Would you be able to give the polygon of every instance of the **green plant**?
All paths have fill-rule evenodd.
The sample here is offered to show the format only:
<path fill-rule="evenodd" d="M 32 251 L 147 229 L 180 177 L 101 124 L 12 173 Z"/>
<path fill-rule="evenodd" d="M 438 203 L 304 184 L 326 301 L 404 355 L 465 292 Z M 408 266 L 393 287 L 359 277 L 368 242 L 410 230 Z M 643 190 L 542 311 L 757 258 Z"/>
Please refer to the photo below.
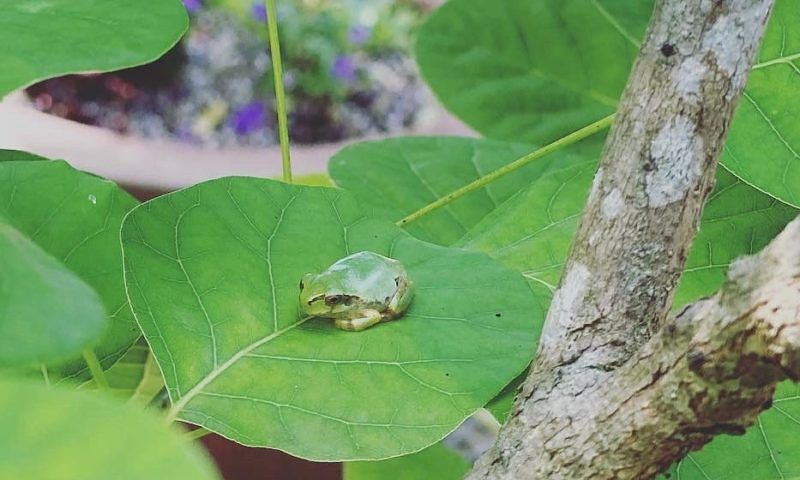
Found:
<path fill-rule="evenodd" d="M 652 0 L 550 1 L 449 0 L 421 29 L 416 51 L 423 74 L 445 105 L 489 138 L 415 137 L 354 144 L 332 157 L 328 173 L 338 188 L 305 186 L 264 179 L 233 177 L 206 182 L 139 205 L 111 182 L 21 152 L 0 151 L 0 259 L 19 273 L 12 279 L 0 271 L 0 299 L 15 309 L 45 309 L 34 313 L 46 334 L 34 335 L 1 305 L 0 331 L 17 334 L 27 347 L 1 350 L 0 360 L 10 375 L 39 376 L 62 387 L 47 390 L 26 379 L 0 382 L 3 431 L 14 432 L 16 416 L 40 417 L 41 404 L 62 404 L 66 417 L 51 440 L 63 449 L 71 440 L 69 418 L 96 408 L 98 422 L 126 429 L 122 409 L 110 400 L 66 390 L 86 383 L 149 402 L 160 383 L 156 361 L 171 403 L 164 418 L 202 426 L 195 437 L 211 431 L 246 445 L 276 448 L 307 459 L 350 462 L 345 469 L 348 480 L 388 477 L 398 470 L 441 468 L 458 476 L 464 467 L 437 443 L 477 409 L 487 405 L 502 421 L 515 388 L 506 388 L 528 365 L 596 170 L 601 136 L 568 135 L 590 125 L 592 134 L 608 126 L 652 8 Z M 736 257 L 760 250 L 798 213 L 797 128 L 790 122 L 799 97 L 793 93 L 800 44 L 785 29 L 800 28 L 800 15 L 791 0 L 779 0 L 727 147 L 727 151 L 675 298 L 678 307 L 713 292 L 723 283 L 725 270 Z M 367 249 L 402 260 L 420 291 L 402 319 L 356 334 L 335 330 L 329 322 L 298 317 L 297 284 L 304 273 L 318 271 L 346 254 Z M 798 386 L 787 383 L 780 386 L 772 407 L 742 438 L 722 437 L 674 468 L 684 478 L 780 478 L 797 474 Z M 151 424 L 151 417 L 140 426 L 194 466 L 150 462 L 150 475 L 193 468 L 211 475 L 197 453 Z M 184 16 L 151 18 L 166 23 L 164 38 L 136 51 L 144 57 L 160 54 L 184 27 Z M 0 464 L 0 475 L 36 476 L 39 462 Z M 74 52 L 62 53 L 64 67 L 46 74 L 110 66 L 69 63 Z M 116 454 L 100 443 L 86 446 L 97 459 Z M 8 81 L 9 89 L 42 77 L 38 71 Z M 101 477 L 108 467 L 96 461 L 83 475 Z M 71 298 L 61 316 L 44 308 Z M 114 68 L 131 61 L 113 48 Z M 138 455 L 150 447 L 138 440 L 127 446 Z M 30 50 L 40 43 L 16 39 Z M 133 364 L 133 375 L 115 367 Z M 22 19 L 36 25 L 42 15 Z M 103 317 L 110 327 L 100 335 Z M 145 355 L 142 333 L 152 356 Z"/>

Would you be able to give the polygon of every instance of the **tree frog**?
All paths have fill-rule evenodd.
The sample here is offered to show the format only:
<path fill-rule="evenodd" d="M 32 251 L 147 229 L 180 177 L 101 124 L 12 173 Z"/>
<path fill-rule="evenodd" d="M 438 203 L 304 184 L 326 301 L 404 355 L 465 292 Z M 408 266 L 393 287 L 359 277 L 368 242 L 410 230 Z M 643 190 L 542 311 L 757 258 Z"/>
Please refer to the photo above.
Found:
<path fill-rule="evenodd" d="M 304 275 L 299 285 L 300 290 L 299 301 L 300 311 L 306 315 L 333 319 L 336 328 L 352 331 L 361 331 L 382 321 L 388 321 L 399 317 L 408 307 L 414 295 L 413 283 L 409 278 L 405 269 L 399 261 L 368 251 L 363 251 L 342 258 L 320 273 Z"/>

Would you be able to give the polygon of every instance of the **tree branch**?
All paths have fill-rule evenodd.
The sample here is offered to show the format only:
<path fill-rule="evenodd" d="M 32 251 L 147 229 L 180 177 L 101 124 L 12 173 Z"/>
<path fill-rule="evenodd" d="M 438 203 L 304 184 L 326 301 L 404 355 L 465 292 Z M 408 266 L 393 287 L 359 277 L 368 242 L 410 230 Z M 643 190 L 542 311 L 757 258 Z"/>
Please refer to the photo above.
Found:
<path fill-rule="evenodd" d="M 609 393 L 606 385 L 624 381 L 616 371 L 640 353 L 640 349 L 665 323 L 672 301 L 672 295 L 701 216 L 703 204 L 712 187 L 717 161 L 774 0 L 659 0 L 624 94 L 559 287 L 550 307 L 535 362 L 496 445 L 476 465 L 468 479 L 561 478 L 642 478 L 619 471 L 614 460 L 626 453 L 606 450 L 603 445 L 612 443 L 597 416 Z M 595 443 L 576 442 L 589 434 Z M 592 471 L 586 469 L 585 458 L 592 459 Z"/>
<path fill-rule="evenodd" d="M 796 219 L 760 254 L 737 261 L 729 271 L 727 284 L 714 296 L 695 303 L 673 318 L 622 367 L 590 396 L 583 395 L 561 408 L 577 424 L 568 428 L 569 442 L 556 451 L 548 449 L 549 463 L 561 466 L 558 473 L 534 478 L 649 478 L 662 471 L 689 452 L 700 448 L 719 433 L 742 434 L 755 420 L 759 413 L 770 406 L 777 382 L 787 378 L 800 380 L 800 219 Z"/>

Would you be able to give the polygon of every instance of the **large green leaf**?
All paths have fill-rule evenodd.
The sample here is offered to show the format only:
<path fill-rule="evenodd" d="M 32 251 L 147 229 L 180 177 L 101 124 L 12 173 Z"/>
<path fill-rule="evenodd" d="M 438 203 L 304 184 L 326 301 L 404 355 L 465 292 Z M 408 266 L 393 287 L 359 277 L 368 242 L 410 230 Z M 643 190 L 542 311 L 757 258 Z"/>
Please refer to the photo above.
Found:
<path fill-rule="evenodd" d="M 348 147 L 333 156 L 329 164 L 330 174 L 337 185 L 353 192 L 361 205 L 369 207 L 379 216 L 396 221 L 464 185 L 534 150 L 532 146 L 487 140 L 453 137 L 405 137 L 379 141 L 358 143 Z M 565 156 L 561 153 L 534 162 L 517 171 L 457 200 L 409 225 L 407 231 L 421 239 L 443 245 L 451 245 L 489 213 L 548 169 L 555 158 Z"/>
<path fill-rule="evenodd" d="M 39 480 L 92 479 L 137 480 L 148 478 L 179 480 L 213 479 L 218 478 L 209 460 L 201 450 L 172 431 L 157 417 L 144 413 L 139 409 L 118 404 L 100 396 L 61 389 L 27 381 L 10 382 L 0 380 L 0 429 L 3 433 L 0 443 L 0 479 L 34 479 Z"/>
<path fill-rule="evenodd" d="M 50 256 L 15 229 L 4 223 L 0 216 L 0 323 L 0 366 L 6 367 L 10 366 L 37 365 L 63 359 L 78 354 L 102 335 L 106 324 L 102 303 L 95 292 L 57 260 Z"/>
<path fill-rule="evenodd" d="M 0 98 L 16 89 L 44 79 L 69 73 L 109 71 L 146 63 L 156 59 L 174 45 L 187 28 L 188 22 L 185 10 L 180 0 L 0 0 L 0 45 L 4 45 L 0 51 Z"/>
<path fill-rule="evenodd" d="M 494 138 L 539 143 L 551 141 L 601 118 L 615 108 L 651 12 L 653 0 L 501 0 L 494 2 L 479 0 L 450 0 L 434 14 L 420 31 L 416 54 L 423 74 L 445 105 L 480 132 Z M 777 0 L 758 58 L 732 125 L 722 161 L 723 165 L 745 181 L 789 204 L 800 207 L 800 130 L 796 126 L 796 112 L 800 107 L 800 34 L 800 10 L 794 0 Z"/>
<path fill-rule="evenodd" d="M 48 161 L 27 153 L 0 150 L 0 217 L 5 217 L 10 224 L 63 264 L 97 291 L 109 316 L 109 328 L 94 350 L 105 366 L 110 366 L 140 335 L 127 302 L 123 283 L 122 258 L 119 242 L 119 231 L 124 215 L 138 203 L 134 199 L 111 182 L 73 169 L 64 161 Z M 50 369 L 51 377 L 84 375 L 84 363 L 77 359 Z"/>
<path fill-rule="evenodd" d="M 344 480 L 419 480 L 424 479 L 447 480 L 460 480 L 469 471 L 470 463 L 440 443 L 438 443 L 419 452 L 409 455 L 377 462 L 349 462 L 344 464 Z"/>
<path fill-rule="evenodd" d="M 129 213 L 122 230 L 126 283 L 134 312 L 163 372 L 173 405 L 172 416 L 210 429 L 244 444 L 278 448 L 297 456 L 319 460 L 380 459 L 415 452 L 439 440 L 490 399 L 529 363 L 544 315 L 521 276 L 480 253 L 443 248 L 416 240 L 391 224 L 363 216 L 350 194 L 336 189 L 287 185 L 276 181 L 251 178 L 230 178 L 207 182 L 144 204 Z M 334 329 L 330 321 L 298 318 L 298 281 L 304 273 L 319 271 L 347 254 L 367 249 L 402 260 L 418 290 L 409 311 L 400 319 L 356 333 Z"/>
<path fill-rule="evenodd" d="M 762 45 L 757 62 L 750 75 L 746 90 L 736 113 L 725 148 L 724 165 L 747 182 L 792 205 L 800 208 L 800 129 L 796 120 L 800 104 L 800 8 L 795 0 L 777 0 Z"/>
<path fill-rule="evenodd" d="M 491 137 L 542 144 L 556 139 L 613 112 L 626 81 L 652 8 L 653 0 L 450 0 L 431 16 L 420 30 L 416 48 L 417 59 L 424 77 L 445 106 L 478 131 Z"/>

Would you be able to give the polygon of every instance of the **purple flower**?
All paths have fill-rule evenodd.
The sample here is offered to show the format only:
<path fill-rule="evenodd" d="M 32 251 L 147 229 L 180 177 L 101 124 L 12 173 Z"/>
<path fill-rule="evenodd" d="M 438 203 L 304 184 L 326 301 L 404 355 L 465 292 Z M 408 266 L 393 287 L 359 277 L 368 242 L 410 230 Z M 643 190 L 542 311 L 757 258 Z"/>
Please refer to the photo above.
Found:
<path fill-rule="evenodd" d="M 252 4 L 251 10 L 251 14 L 253 18 L 257 21 L 262 23 L 266 23 L 267 19 L 267 11 L 264 3 L 260 1 L 257 1 Z"/>
<path fill-rule="evenodd" d="M 195 13 L 203 8 L 203 4 L 202 0 L 183 0 L 183 3 L 186 9 L 190 13 Z"/>
<path fill-rule="evenodd" d="M 352 57 L 348 55 L 338 55 L 335 59 L 331 67 L 331 74 L 336 78 L 349 83 L 355 81 L 356 77 L 356 65 Z"/>
<path fill-rule="evenodd" d="M 372 32 L 371 28 L 363 25 L 356 25 L 351 27 L 348 33 L 348 38 L 351 43 L 356 46 L 360 46 L 364 44 L 368 41 L 371 36 Z"/>
<path fill-rule="evenodd" d="M 238 135 L 244 135 L 252 133 L 261 129 L 265 126 L 266 120 L 266 106 L 261 102 L 257 101 L 253 101 L 234 111 L 228 120 L 228 123 Z"/>
<path fill-rule="evenodd" d="M 196 138 L 189 127 L 182 125 L 177 130 L 175 133 L 177 140 L 184 143 L 196 143 L 197 139 Z"/>

